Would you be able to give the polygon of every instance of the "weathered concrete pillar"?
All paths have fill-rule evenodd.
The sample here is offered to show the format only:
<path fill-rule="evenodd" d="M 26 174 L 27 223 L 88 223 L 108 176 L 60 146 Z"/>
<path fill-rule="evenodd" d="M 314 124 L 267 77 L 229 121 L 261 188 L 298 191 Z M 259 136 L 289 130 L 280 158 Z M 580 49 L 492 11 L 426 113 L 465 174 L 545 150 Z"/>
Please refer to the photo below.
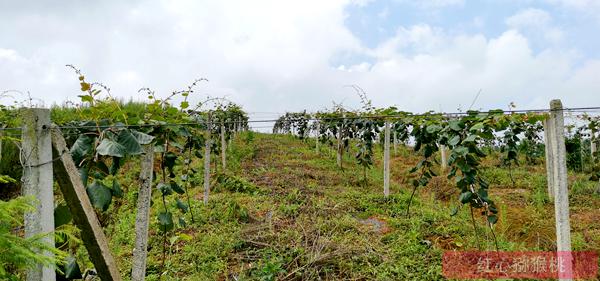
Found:
<path fill-rule="evenodd" d="M 591 157 L 592 161 L 595 161 L 595 154 L 597 150 L 597 145 L 594 137 L 593 139 L 592 137 L 591 142 L 591 149 L 590 147 Z"/>
<path fill-rule="evenodd" d="M 343 151 L 342 136 L 343 125 L 338 127 L 337 142 L 337 166 L 341 168 L 342 168 L 342 155 Z"/>
<path fill-rule="evenodd" d="M 319 153 L 320 151 L 320 142 L 319 138 L 320 132 L 320 127 L 321 125 L 319 121 L 317 119 L 316 124 L 317 125 L 316 132 L 316 153 Z"/>
<path fill-rule="evenodd" d="M 384 197 L 388 198 L 390 191 L 389 192 L 390 179 L 390 125 L 389 121 L 385 121 L 384 135 Z"/>
<path fill-rule="evenodd" d="M 441 161 L 440 166 L 441 164 L 441 169 L 442 171 L 446 171 L 447 167 L 447 150 L 445 146 L 444 145 L 440 145 L 439 148 L 440 149 Z"/>
<path fill-rule="evenodd" d="M 554 165 L 553 142 L 555 138 L 554 133 L 555 133 L 554 128 L 554 123 L 551 116 L 543 121 L 544 130 L 545 148 L 545 159 L 547 178 L 547 192 L 550 199 L 554 199 L 554 179 L 553 175 L 554 171 Z"/>
<path fill-rule="evenodd" d="M 568 182 L 567 178 L 566 155 L 566 151 L 564 135 L 564 117 L 562 104 L 560 100 L 552 100 L 550 104 L 551 111 L 550 113 L 553 130 L 552 152 L 553 154 L 553 175 L 556 229 L 557 239 L 557 251 L 563 258 L 565 262 L 565 272 L 568 274 L 572 273 L 571 239 L 570 234 Z M 559 280 L 572 280 L 567 275 L 559 273 Z"/>
<path fill-rule="evenodd" d="M 397 148 L 398 142 L 397 137 L 397 133 L 395 130 L 393 133 L 393 143 L 394 155 L 397 155 Z"/>
<path fill-rule="evenodd" d="M 205 135 L 205 141 L 204 164 L 204 196 L 203 200 L 205 205 L 209 204 L 208 203 L 210 191 L 210 167 L 211 145 L 211 140 L 210 127 L 211 123 L 210 118 L 210 113 L 207 120 L 207 129 Z"/>
<path fill-rule="evenodd" d="M 153 143 L 145 147 L 141 162 L 140 185 L 138 196 L 136 221 L 135 226 L 136 238 L 133 253 L 132 278 L 133 281 L 142 281 L 145 279 L 147 255 L 148 237 L 149 220 L 152 190 L 154 159 L 154 148 Z"/>
<path fill-rule="evenodd" d="M 222 122 L 220 128 L 221 147 L 221 159 L 223 171 L 227 170 L 226 169 L 226 149 L 227 145 L 225 139 L 225 127 Z"/>
<path fill-rule="evenodd" d="M 24 163 L 22 181 L 23 195 L 32 197 L 36 200 L 35 205 L 35 210 L 31 212 L 27 212 L 24 219 L 25 231 L 25 237 L 30 237 L 42 234 L 48 234 L 43 241 L 51 247 L 54 245 L 54 215 L 53 176 L 52 147 L 50 131 L 50 109 L 33 108 L 35 109 L 24 109 L 23 114 L 22 145 L 21 157 Z M 26 271 L 26 281 L 51 281 L 56 280 L 55 268 L 51 266 L 46 266 L 38 265 Z M 53 257 L 52 253 L 46 251 L 45 255 Z"/>

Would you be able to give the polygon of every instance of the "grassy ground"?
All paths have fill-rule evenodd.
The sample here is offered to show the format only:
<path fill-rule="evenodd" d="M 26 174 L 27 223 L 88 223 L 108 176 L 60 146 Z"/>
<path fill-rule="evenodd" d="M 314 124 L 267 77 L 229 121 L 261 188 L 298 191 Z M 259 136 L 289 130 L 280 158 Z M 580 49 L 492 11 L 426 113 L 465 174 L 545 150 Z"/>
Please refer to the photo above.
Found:
<path fill-rule="evenodd" d="M 435 179 L 426 190 L 420 190 L 411 207 L 410 218 L 406 213 L 410 191 L 408 170 L 419 160 L 408 148 L 399 147 L 392 160 L 392 194 L 387 200 L 383 196 L 381 159 L 377 159 L 376 166 L 368 172 L 368 184 L 363 183 L 362 171 L 348 154 L 344 159 L 344 171 L 337 169 L 333 152 L 326 147 L 316 154 L 313 141 L 303 142 L 288 136 L 245 133 L 236 138 L 228 157 L 229 172 L 214 183 L 209 205 L 203 206 L 201 184 L 191 191 L 195 199 L 192 208 L 196 221 L 168 235 L 168 253 L 165 260 L 163 280 L 442 280 L 441 256 L 444 250 L 495 249 L 491 233 L 484 223 L 484 218 L 477 216 L 477 232 L 484 238 L 476 239 L 470 212 L 465 208 L 455 217 L 450 216 L 452 207 L 456 206 L 456 189 L 442 177 Z M 546 184 L 543 166 L 523 166 L 513 169 L 514 187 L 506 169 L 495 167 L 497 160 L 492 157 L 486 161 L 484 173 L 492 185 L 491 194 L 500 207 L 500 217 L 495 232 L 501 250 L 555 250 L 553 204 L 545 197 Z M 125 175 L 129 184 L 125 198 L 116 202 L 102 219 L 112 249 L 123 275 L 129 278 L 134 237 L 136 180 L 140 168 L 130 164 Z M 594 194 L 595 183 L 585 181 L 585 176 L 572 174 L 570 178 L 572 239 L 574 250 L 600 250 L 600 196 Z M 152 225 L 147 280 L 159 280 L 162 261 L 162 237 Z M 194 165 L 201 170 L 201 160 L 195 160 Z M 156 224 L 156 206 L 151 221 Z M 155 204 L 159 204 L 159 196 L 155 194 Z"/>

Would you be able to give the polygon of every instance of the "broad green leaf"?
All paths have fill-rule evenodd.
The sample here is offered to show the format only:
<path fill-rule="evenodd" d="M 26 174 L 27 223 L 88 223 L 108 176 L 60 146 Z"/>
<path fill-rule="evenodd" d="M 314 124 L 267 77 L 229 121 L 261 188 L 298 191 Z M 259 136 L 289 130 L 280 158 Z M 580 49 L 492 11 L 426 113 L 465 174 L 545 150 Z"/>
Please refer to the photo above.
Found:
<path fill-rule="evenodd" d="M 154 137 L 149 135 L 135 130 L 131 130 L 131 132 L 136 139 L 139 144 L 141 145 L 145 145 L 149 144 L 153 141 Z"/>
<path fill-rule="evenodd" d="M 132 155 L 138 155 L 142 153 L 142 148 L 137 139 L 130 131 L 125 129 L 120 131 L 117 137 L 117 142 L 124 147 L 127 154 Z"/>
<path fill-rule="evenodd" d="M 91 138 L 87 135 L 82 134 L 78 138 L 73 145 L 70 150 L 71 155 L 76 165 L 79 166 L 83 160 L 91 151 L 92 150 L 93 138 Z"/>
<path fill-rule="evenodd" d="M 70 223 L 72 219 L 72 216 L 70 211 L 66 204 L 62 203 L 57 206 L 54 210 L 54 220 L 55 228 L 57 228 L 63 225 Z"/>
<path fill-rule="evenodd" d="M 433 134 L 438 132 L 442 129 L 441 126 L 435 124 L 433 125 L 428 125 L 426 129 L 429 134 Z"/>
<path fill-rule="evenodd" d="M 453 207 L 451 212 L 450 216 L 454 216 L 458 213 L 459 209 L 458 207 Z"/>
<path fill-rule="evenodd" d="M 80 97 L 81 101 L 84 102 L 89 102 L 89 103 L 93 102 L 93 97 L 92 97 L 89 95 L 81 95 L 77 96 Z M 82 88 L 83 90 L 83 85 Z"/>
<path fill-rule="evenodd" d="M 86 190 L 91 202 L 94 207 L 103 211 L 107 210 L 112 200 L 112 196 L 111 189 L 107 187 L 100 182 L 95 180 Z"/>
<path fill-rule="evenodd" d="M 167 232 L 173 229 L 174 227 L 173 219 L 172 217 L 172 213 L 168 212 L 160 212 L 158 216 L 158 221 L 160 229 L 163 232 Z"/>
<path fill-rule="evenodd" d="M 116 197 L 121 198 L 123 195 L 123 191 L 117 179 L 113 179 L 112 190 L 112 195 Z"/>
<path fill-rule="evenodd" d="M 97 161 L 99 162 L 95 162 L 95 168 L 100 171 L 104 174 L 106 175 L 110 174 L 110 170 L 109 169 L 103 161 Z"/>
<path fill-rule="evenodd" d="M 173 169 L 176 163 L 177 156 L 175 153 L 171 152 L 167 152 L 165 155 L 163 163 L 164 167 L 166 167 L 172 174 L 173 170 Z"/>
<path fill-rule="evenodd" d="M 449 128 L 455 131 L 461 131 L 462 129 L 461 122 L 458 120 L 451 120 L 448 122 Z"/>
<path fill-rule="evenodd" d="M 474 142 L 476 140 L 477 136 L 478 135 L 469 135 L 468 137 L 463 140 L 463 142 Z"/>
<path fill-rule="evenodd" d="M 98 146 L 96 150 L 98 154 L 106 156 L 124 157 L 125 153 L 126 155 L 127 150 L 124 146 L 115 141 L 111 140 L 107 138 L 104 138 Z"/>
<path fill-rule="evenodd" d="M 157 187 L 163 196 L 171 195 L 173 191 L 170 185 L 162 182 L 158 184 Z"/>
<path fill-rule="evenodd" d="M 478 131 L 484 128 L 485 127 L 484 123 L 480 122 L 478 123 L 477 123 L 470 128 L 470 131 Z"/>
<path fill-rule="evenodd" d="M 184 194 L 185 192 L 175 181 L 171 180 L 170 183 L 171 189 L 177 193 L 180 194 Z"/>
<path fill-rule="evenodd" d="M 176 201 L 177 208 L 179 208 L 183 213 L 187 213 L 189 209 L 189 206 L 185 203 L 178 199 Z"/>
<path fill-rule="evenodd" d="M 498 219 L 496 215 L 491 215 L 487 217 L 488 222 L 493 225 L 497 222 Z"/>
<path fill-rule="evenodd" d="M 460 141 L 460 137 L 459 135 L 455 135 L 452 139 L 449 140 L 448 144 L 451 146 L 456 146 Z"/>
<path fill-rule="evenodd" d="M 84 187 L 88 187 L 87 186 L 89 175 L 89 171 L 88 167 L 82 167 L 79 169 L 80 177 L 80 178 L 82 182 Z"/>
<path fill-rule="evenodd" d="M 77 279 L 81 279 L 83 277 L 79 266 L 77 262 L 75 257 L 71 256 L 70 256 L 64 261 L 66 262 L 64 266 L 64 277 L 69 280 Z"/>
<path fill-rule="evenodd" d="M 461 156 L 464 156 L 468 154 L 468 148 L 463 146 L 458 146 L 460 147 L 456 147 L 453 151 L 457 154 Z"/>
<path fill-rule="evenodd" d="M 112 175 L 116 175 L 116 174 L 121 166 L 121 158 L 119 157 L 112 157 L 112 163 L 109 169 L 109 173 Z"/>
<path fill-rule="evenodd" d="M 179 217 L 179 226 L 183 228 L 187 227 L 187 224 L 184 218 L 183 217 Z"/>
<path fill-rule="evenodd" d="M 469 191 L 467 191 L 462 193 L 461 193 L 459 197 L 460 202 L 464 204 L 469 203 L 473 196 L 473 193 Z"/>

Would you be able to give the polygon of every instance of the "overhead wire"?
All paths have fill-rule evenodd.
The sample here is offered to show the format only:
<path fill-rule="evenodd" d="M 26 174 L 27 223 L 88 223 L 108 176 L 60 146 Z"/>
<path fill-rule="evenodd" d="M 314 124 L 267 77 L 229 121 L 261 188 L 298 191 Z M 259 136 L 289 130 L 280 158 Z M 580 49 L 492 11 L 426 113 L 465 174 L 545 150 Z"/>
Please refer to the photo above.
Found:
<path fill-rule="evenodd" d="M 527 110 L 500 110 L 478 111 L 474 111 L 447 113 L 429 112 L 418 114 L 411 114 L 411 113 L 391 115 L 350 116 L 337 116 L 318 118 L 320 117 L 310 117 L 304 119 L 308 121 L 352 120 L 361 119 L 394 119 L 410 117 L 452 117 L 468 115 L 474 113 L 478 114 L 501 113 L 506 114 L 529 113 L 547 113 L 552 111 L 552 109 L 531 109 Z M 237 121 L 210 122 L 203 120 L 195 122 L 167 123 L 145 124 L 132 124 L 110 125 L 93 125 L 71 126 L 70 125 L 56 126 L 60 129 L 75 129 L 114 128 L 132 128 L 155 127 L 182 126 L 187 126 L 213 124 L 220 124 L 227 125 L 231 124 L 269 123 L 276 122 L 280 119 L 261 119 L 257 120 Z M 600 107 L 582 107 L 580 108 L 563 108 L 562 112 L 583 112 L 596 111 L 600 112 Z M 0 129 L 0 131 L 22 130 L 22 127 L 6 127 Z M 306 113 L 312 115 L 316 113 Z"/>

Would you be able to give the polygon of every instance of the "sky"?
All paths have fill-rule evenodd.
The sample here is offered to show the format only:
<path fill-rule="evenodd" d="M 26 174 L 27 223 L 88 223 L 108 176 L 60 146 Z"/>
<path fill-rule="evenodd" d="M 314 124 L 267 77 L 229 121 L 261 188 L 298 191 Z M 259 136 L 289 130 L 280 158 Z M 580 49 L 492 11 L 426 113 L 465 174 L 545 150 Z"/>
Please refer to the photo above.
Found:
<path fill-rule="evenodd" d="M 78 101 L 79 89 L 77 77 L 65 64 L 72 64 L 81 69 L 89 81 L 99 81 L 109 86 L 113 95 L 127 99 L 144 100 L 138 89 L 148 87 L 164 97 L 173 91 L 184 89 L 198 77 L 210 80 L 200 83 L 191 99 L 195 103 L 209 96 L 226 98 L 243 106 L 255 119 L 268 118 L 285 111 L 324 110 L 339 102 L 349 109 L 360 109 L 360 98 L 349 85 L 359 85 L 377 107 L 396 106 L 404 111 L 421 112 L 431 110 L 449 112 L 471 109 L 507 109 L 511 101 L 520 109 L 546 109 L 551 99 L 560 98 L 566 107 L 600 106 L 600 0 L 396 0 L 210 1 L 179 0 L 83 1 L 26 1 L 0 0 L 0 90 L 17 90 L 43 101 L 45 106 L 66 101 Z M 0 103 L 11 103 L 11 97 L 3 97 Z M 13 99 L 25 99 L 15 93 Z"/>

